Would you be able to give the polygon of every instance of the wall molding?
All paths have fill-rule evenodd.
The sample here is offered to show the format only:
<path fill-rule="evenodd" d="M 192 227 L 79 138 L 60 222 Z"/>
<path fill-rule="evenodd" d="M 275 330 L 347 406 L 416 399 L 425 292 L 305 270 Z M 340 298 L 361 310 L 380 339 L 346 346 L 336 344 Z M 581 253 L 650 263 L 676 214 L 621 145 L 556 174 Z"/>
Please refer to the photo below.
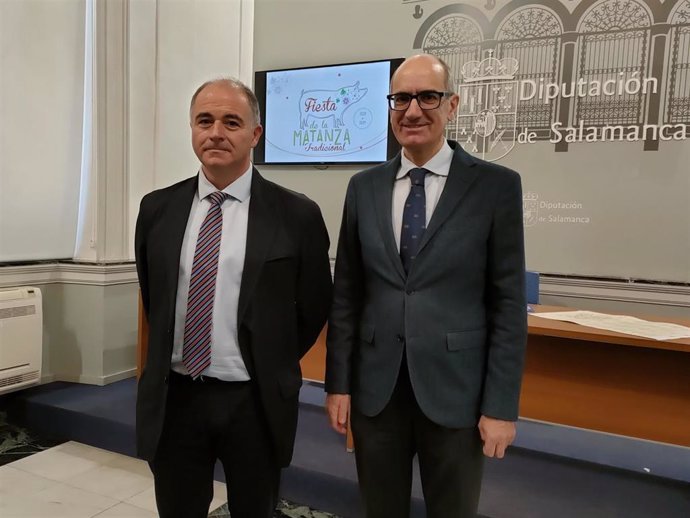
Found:
<path fill-rule="evenodd" d="M 28 285 L 37 286 L 51 284 L 71 284 L 91 286 L 108 286 L 137 283 L 138 279 L 134 262 L 102 264 L 63 262 L 56 262 L 11 266 L 0 266 L 0 288 L 5 288 Z"/>
<path fill-rule="evenodd" d="M 570 298 L 602 300 L 620 302 L 657 305 L 661 306 L 690 307 L 690 285 L 621 280 L 566 277 L 554 275 L 541 275 L 540 280 L 540 295 Z"/>
<path fill-rule="evenodd" d="M 620 280 L 584 278 L 553 275 L 542 275 L 540 279 L 540 295 L 582 299 L 587 299 L 690 308 L 690 285 Z M 55 262 L 10 266 L 0 266 L 0 288 L 4 288 L 27 285 L 64 284 L 73 284 L 93 286 L 107 286 L 138 283 L 135 262 L 98 263 Z"/>

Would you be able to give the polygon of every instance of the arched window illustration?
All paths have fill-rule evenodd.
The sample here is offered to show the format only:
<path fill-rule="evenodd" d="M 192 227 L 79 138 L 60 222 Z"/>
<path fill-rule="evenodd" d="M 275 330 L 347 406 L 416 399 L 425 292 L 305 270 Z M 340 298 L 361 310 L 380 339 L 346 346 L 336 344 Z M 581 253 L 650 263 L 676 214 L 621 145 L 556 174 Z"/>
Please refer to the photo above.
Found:
<path fill-rule="evenodd" d="M 666 97 L 665 123 L 690 123 L 690 0 L 685 0 L 679 3 L 670 17 L 670 23 L 672 27 L 670 43 L 670 62 L 667 98 Z"/>
<path fill-rule="evenodd" d="M 442 18 L 430 28 L 422 44 L 423 52 L 435 55 L 444 60 L 450 66 L 455 82 L 458 83 L 463 64 L 480 58 L 482 35 L 479 27 L 476 22 L 464 15 L 453 14 Z"/>
<path fill-rule="evenodd" d="M 546 83 L 558 83 L 562 28 L 560 20 L 551 10 L 541 6 L 531 5 L 515 11 L 502 22 L 497 31 L 497 57 L 502 58 L 512 57 L 518 61 L 518 70 L 514 77 L 521 84 L 522 80 L 533 81 L 535 85 L 539 85 L 541 79 Z M 546 104 L 535 95 L 534 98 L 519 103 L 517 113 L 517 128 L 528 126 L 532 130 L 546 130 L 542 137 L 547 138 L 550 133 L 550 125 L 555 116 L 556 102 Z"/>
<path fill-rule="evenodd" d="M 624 87 L 628 80 L 639 80 L 643 85 L 648 73 L 651 17 L 645 6 L 635 0 L 603 0 L 593 5 L 583 16 L 579 24 L 579 51 L 576 76 L 585 81 L 588 96 L 575 96 L 575 108 L 571 124 L 576 125 L 582 120 L 585 125 L 628 124 L 642 124 L 644 116 L 644 95 L 642 89 L 631 88 L 626 91 Z"/>

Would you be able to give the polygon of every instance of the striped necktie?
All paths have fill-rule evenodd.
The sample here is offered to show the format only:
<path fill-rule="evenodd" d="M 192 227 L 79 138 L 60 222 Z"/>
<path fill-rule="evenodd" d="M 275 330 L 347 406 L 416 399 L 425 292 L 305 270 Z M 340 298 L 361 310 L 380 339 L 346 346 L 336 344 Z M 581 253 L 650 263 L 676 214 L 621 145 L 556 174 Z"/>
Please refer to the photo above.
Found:
<path fill-rule="evenodd" d="M 189 373 L 193 378 L 197 378 L 211 363 L 211 343 L 212 321 L 218 263 L 222 231 L 222 212 L 221 205 L 228 195 L 222 192 L 218 191 L 208 195 L 210 206 L 207 214 L 200 228 L 195 251 L 190 281 L 184 333 L 183 352 L 183 362 Z"/>
<path fill-rule="evenodd" d="M 426 174 L 430 171 L 422 168 L 414 168 L 409 171 L 411 186 L 403 211 L 402 226 L 400 238 L 400 254 L 405 272 L 408 273 L 416 256 L 423 234 L 426 228 L 426 207 L 425 188 L 424 186 Z"/>

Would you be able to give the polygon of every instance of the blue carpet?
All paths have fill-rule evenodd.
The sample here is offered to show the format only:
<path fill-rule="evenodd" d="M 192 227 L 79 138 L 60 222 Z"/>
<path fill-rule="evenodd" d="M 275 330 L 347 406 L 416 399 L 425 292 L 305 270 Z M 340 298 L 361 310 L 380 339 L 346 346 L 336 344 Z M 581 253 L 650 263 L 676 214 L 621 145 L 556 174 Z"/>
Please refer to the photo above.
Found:
<path fill-rule="evenodd" d="M 651 517 L 686 518 L 690 515 L 690 484 L 525 449 L 512 447 L 504 460 L 487 459 L 479 510 L 484 517 L 499 518 L 647 518 Z M 12 395 L 12 407 L 33 430 L 55 437 L 73 440 L 129 455 L 134 455 L 134 434 L 135 380 L 128 379 L 102 387 L 67 383 L 54 383 L 25 390 Z M 281 497 L 345 518 L 357 518 L 362 516 L 353 455 L 345 452 L 344 438 L 328 428 L 323 408 L 323 393 L 320 387 L 306 384 L 301 393 L 300 419 L 292 466 L 283 472 Z M 413 518 L 425 517 L 417 472 L 413 488 Z M 0 412 L 6 406 L 9 396 L 0 399 Z M 286 516 L 300 516 L 300 509 L 292 509 Z M 222 470 L 217 469 L 217 479 L 223 480 Z"/>
<path fill-rule="evenodd" d="M 24 401 L 24 405 L 17 405 L 21 410 L 21 420 L 34 430 L 131 456 L 135 456 L 135 421 L 136 381 L 132 378 L 103 386 L 98 386 L 61 382 L 52 383 L 23 391 L 19 399 Z"/>

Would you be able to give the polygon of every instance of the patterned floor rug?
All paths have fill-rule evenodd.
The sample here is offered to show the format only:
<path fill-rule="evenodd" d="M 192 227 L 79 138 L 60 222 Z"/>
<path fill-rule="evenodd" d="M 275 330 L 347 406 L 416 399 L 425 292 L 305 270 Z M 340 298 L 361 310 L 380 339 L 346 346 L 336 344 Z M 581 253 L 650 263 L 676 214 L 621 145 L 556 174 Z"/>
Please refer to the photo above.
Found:
<path fill-rule="evenodd" d="M 274 514 L 274 518 L 340 518 L 335 515 L 315 510 L 303 505 L 296 504 L 281 500 Z M 211 513 L 208 517 L 219 518 L 231 518 L 227 505 L 223 505 L 218 509 Z"/>
<path fill-rule="evenodd" d="M 6 412 L 0 410 L 0 466 L 16 461 L 33 454 L 58 445 L 65 441 L 59 441 L 30 432 L 8 421 Z"/>

